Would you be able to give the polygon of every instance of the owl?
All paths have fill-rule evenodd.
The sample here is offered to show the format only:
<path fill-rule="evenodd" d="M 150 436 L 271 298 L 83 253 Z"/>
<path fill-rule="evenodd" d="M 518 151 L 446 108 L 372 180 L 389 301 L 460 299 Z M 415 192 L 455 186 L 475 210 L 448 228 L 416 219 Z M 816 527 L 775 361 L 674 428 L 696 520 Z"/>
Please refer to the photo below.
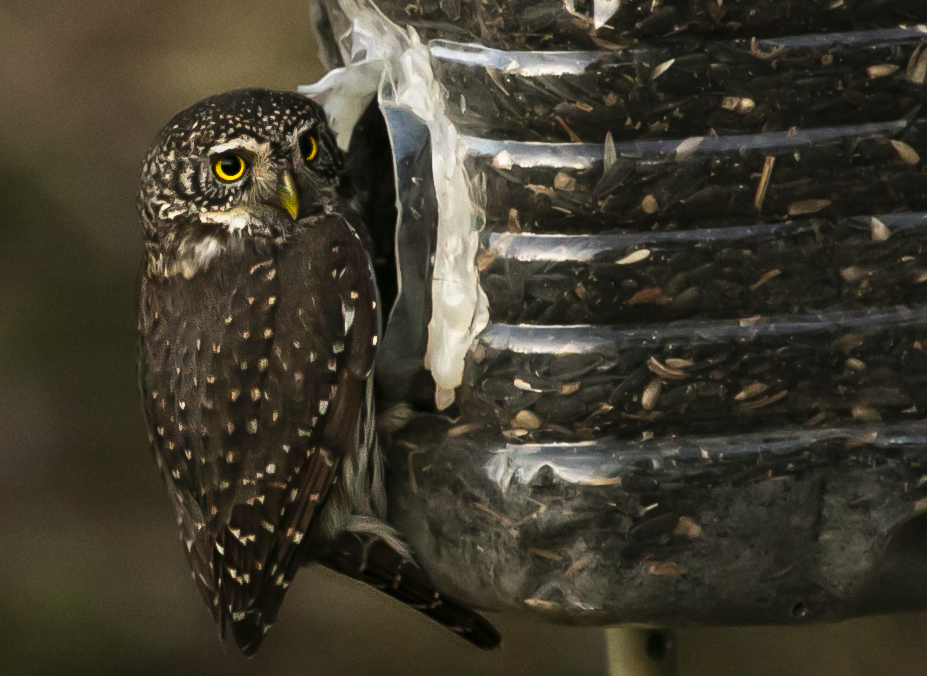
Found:
<path fill-rule="evenodd" d="M 483 617 L 438 593 L 397 533 L 386 522 L 383 465 L 374 427 L 373 368 L 380 328 L 377 290 L 366 245 L 368 238 L 357 217 L 342 172 L 343 159 L 320 106 L 295 93 L 250 89 L 209 97 L 175 116 L 160 133 L 143 163 L 138 204 L 145 248 L 139 315 L 140 346 L 139 377 L 151 443 L 174 506 L 193 577 L 224 636 L 228 630 L 245 655 L 254 654 L 272 623 L 299 566 L 315 561 L 375 585 L 486 649 L 499 643 L 498 633 Z"/>

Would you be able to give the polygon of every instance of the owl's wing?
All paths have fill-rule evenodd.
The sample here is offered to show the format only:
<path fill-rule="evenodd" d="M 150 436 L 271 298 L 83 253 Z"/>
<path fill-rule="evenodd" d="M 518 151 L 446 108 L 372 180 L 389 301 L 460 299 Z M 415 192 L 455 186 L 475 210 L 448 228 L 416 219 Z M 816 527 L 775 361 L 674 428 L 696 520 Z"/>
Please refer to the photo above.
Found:
<path fill-rule="evenodd" d="M 330 491 L 345 455 L 357 453 L 362 442 L 362 422 L 368 414 L 368 382 L 374 359 L 379 328 L 375 286 L 366 250 L 342 219 L 331 217 L 314 221 L 281 252 L 277 266 L 281 287 L 273 361 L 280 366 L 271 371 L 266 388 L 270 401 L 281 401 L 281 413 L 290 421 L 280 442 L 290 447 L 280 459 L 286 469 L 286 487 L 282 495 L 269 500 L 279 504 L 276 536 L 269 539 L 264 571 L 253 572 L 251 597 L 259 601 L 238 621 L 233 614 L 232 629 L 236 640 L 246 653 L 257 648 L 266 625 L 273 622 L 284 593 L 303 558 L 299 555 L 301 539 L 308 533 Z M 246 548 L 237 547 L 239 555 L 247 555 Z"/>
<path fill-rule="evenodd" d="M 231 626 L 236 641 L 248 655 L 256 651 L 267 625 L 271 624 L 297 566 L 302 542 L 336 478 L 343 455 L 356 451 L 378 331 L 375 288 L 366 252 L 344 220 L 332 216 L 300 222 L 299 234 L 274 251 L 252 251 L 244 264 L 218 266 L 189 280 L 174 280 L 173 289 L 143 290 L 143 324 L 142 381 L 155 452 L 174 494 L 182 532 L 197 582 L 218 621 Z"/>

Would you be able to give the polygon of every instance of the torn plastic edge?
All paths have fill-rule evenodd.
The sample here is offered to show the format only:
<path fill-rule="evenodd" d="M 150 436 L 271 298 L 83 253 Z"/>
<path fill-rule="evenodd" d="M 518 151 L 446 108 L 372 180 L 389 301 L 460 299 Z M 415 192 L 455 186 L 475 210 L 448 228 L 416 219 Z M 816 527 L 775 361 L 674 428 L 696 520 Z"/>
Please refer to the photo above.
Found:
<path fill-rule="evenodd" d="M 382 75 L 383 63 L 378 61 L 369 61 L 332 70 L 316 83 L 298 87 L 299 93 L 309 96 L 325 109 L 331 129 L 335 132 L 339 147 L 344 151 L 348 149 L 353 131 L 359 119 L 376 95 Z"/>
<path fill-rule="evenodd" d="M 475 338 L 489 322 L 488 302 L 480 287 L 475 260 L 479 247 L 479 232 L 485 222 L 481 213 L 471 205 L 469 182 L 463 166 L 466 148 L 445 113 L 443 93 L 432 72 L 429 52 L 411 27 L 407 32 L 391 22 L 367 0 L 333 0 L 342 14 L 332 21 L 333 29 L 343 28 L 337 42 L 347 66 L 335 70 L 317 83 L 298 89 L 319 102 L 330 116 L 340 147 L 347 149 L 353 127 L 375 94 L 380 104 L 400 105 L 410 110 L 428 126 L 431 138 L 435 192 L 438 205 L 438 227 L 432 283 L 432 308 L 425 362 L 437 385 L 436 404 L 440 410 L 454 402 L 454 389 L 461 384 L 465 358 Z"/>

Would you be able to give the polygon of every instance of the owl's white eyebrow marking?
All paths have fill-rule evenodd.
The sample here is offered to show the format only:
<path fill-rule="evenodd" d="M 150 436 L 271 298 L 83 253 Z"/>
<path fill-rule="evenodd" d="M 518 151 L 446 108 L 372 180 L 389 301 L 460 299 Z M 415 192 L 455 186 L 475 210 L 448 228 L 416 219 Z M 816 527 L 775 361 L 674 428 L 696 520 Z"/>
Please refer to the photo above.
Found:
<path fill-rule="evenodd" d="M 209 151 L 210 155 L 225 153 L 231 150 L 242 149 L 248 150 L 261 155 L 262 151 L 267 152 L 270 147 L 268 143 L 260 143 L 254 139 L 246 137 L 242 137 L 212 147 Z"/>

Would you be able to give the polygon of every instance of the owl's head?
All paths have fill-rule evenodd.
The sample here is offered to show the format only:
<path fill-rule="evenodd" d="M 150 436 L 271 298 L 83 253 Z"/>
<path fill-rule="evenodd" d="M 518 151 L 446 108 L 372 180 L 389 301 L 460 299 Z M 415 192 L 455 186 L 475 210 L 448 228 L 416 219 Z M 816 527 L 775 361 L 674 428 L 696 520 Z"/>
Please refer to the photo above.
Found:
<path fill-rule="evenodd" d="M 207 98 L 176 115 L 158 135 L 143 164 L 138 206 L 146 242 L 149 275 L 190 275 L 207 268 L 215 257 L 240 248 L 245 240 L 273 240 L 287 237 L 298 219 L 334 208 L 343 159 L 320 106 L 300 94 L 262 89 L 244 89 Z"/>

